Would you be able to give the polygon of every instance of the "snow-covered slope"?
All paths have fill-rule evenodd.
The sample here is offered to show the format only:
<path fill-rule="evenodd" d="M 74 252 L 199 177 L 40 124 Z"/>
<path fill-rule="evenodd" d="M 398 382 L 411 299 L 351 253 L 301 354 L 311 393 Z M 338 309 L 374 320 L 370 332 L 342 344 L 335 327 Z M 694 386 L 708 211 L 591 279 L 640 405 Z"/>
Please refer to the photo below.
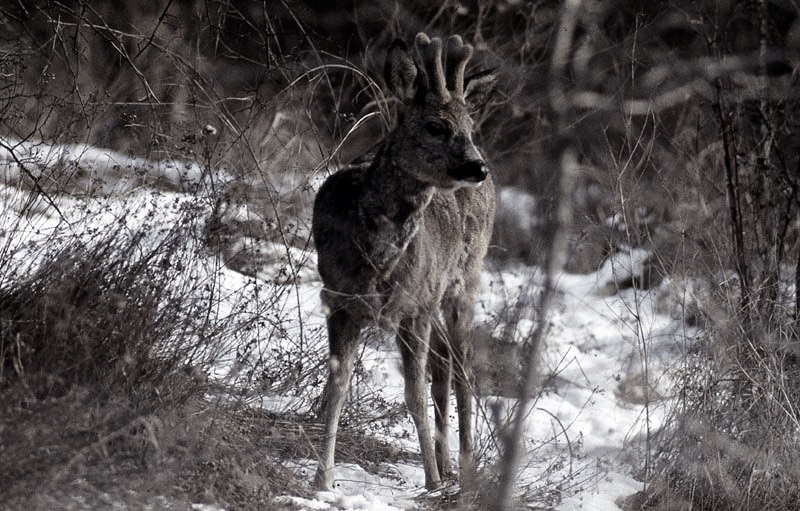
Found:
<path fill-rule="evenodd" d="M 541 391 L 526 414 L 525 449 L 519 483 L 520 492 L 539 502 L 550 501 L 555 509 L 617 510 L 615 500 L 640 490 L 651 436 L 663 423 L 669 400 L 670 369 L 696 333 L 663 311 L 662 295 L 669 292 L 669 278 L 651 292 L 632 289 L 609 293 L 609 283 L 614 281 L 614 264 L 587 275 L 560 274 L 555 304 L 544 319 L 533 314 L 532 307 L 541 277 L 536 268 L 512 267 L 485 273 L 483 289 L 476 311 L 483 342 L 523 342 L 537 321 L 546 320 L 550 326 L 539 358 Z M 124 222 L 132 234 L 146 229 L 151 243 L 159 243 L 159 233 L 184 218 L 190 208 L 196 218 L 211 214 L 211 203 L 201 192 L 205 179 L 228 180 L 228 175 L 207 176 L 191 165 L 142 162 L 97 149 L 16 144 L 5 140 L 4 146 L 18 148 L 16 156 L 0 150 L 0 242 L 4 256 L 17 261 L 16 272 L 3 275 L 3 286 L 34 268 L 53 246 L 84 236 L 89 240 L 98 232 Z M 312 358 L 303 367 L 318 367 L 325 356 L 324 318 L 318 298 L 321 285 L 314 270 L 314 255 L 299 248 L 267 245 L 258 270 L 247 276 L 220 264 L 215 252 L 194 254 L 199 266 L 186 274 L 215 283 L 218 297 L 213 312 L 217 321 L 230 323 L 231 338 L 218 351 L 210 377 L 237 386 L 249 380 L 245 373 L 256 364 L 271 364 L 270 354 L 276 351 Z M 339 463 L 335 469 L 336 491 L 316 494 L 315 498 L 286 495 L 279 501 L 303 509 L 405 509 L 417 507 L 426 496 L 421 465 L 407 462 L 381 464 L 377 472 L 352 463 Z M 360 358 L 364 369 L 353 392 L 378 396 L 387 403 L 401 403 L 403 394 L 398 356 L 389 340 L 366 342 Z M 70 164 L 91 175 L 83 181 L 93 193 L 38 196 L 31 205 L 31 194 L 17 187 L 22 160 L 36 173 L 49 166 Z M 499 456 L 491 435 L 514 413 L 518 413 L 513 397 L 481 396 L 476 435 L 484 469 L 492 466 Z M 271 410 L 306 411 L 320 390 L 318 382 L 301 389 L 270 388 L 250 398 Z M 401 449 L 416 451 L 411 420 L 398 420 L 377 435 Z M 310 482 L 316 464 L 313 459 L 281 460 Z M 629 270 L 639 264 L 643 254 L 618 255 L 615 266 Z M 235 329 L 235 320 L 261 315 L 268 319 L 254 329 Z M 450 434 L 452 457 L 457 460 L 457 434 Z"/>

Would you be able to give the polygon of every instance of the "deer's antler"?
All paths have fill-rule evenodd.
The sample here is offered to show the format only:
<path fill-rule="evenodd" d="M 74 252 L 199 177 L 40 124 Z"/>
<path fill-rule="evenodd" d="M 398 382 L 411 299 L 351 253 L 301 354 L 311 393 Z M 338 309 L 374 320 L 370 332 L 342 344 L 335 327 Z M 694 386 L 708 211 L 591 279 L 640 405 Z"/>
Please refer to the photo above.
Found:
<path fill-rule="evenodd" d="M 415 45 L 424 67 L 428 82 L 428 89 L 442 98 L 446 103 L 450 98 L 449 90 L 447 90 L 442 59 L 442 42 L 440 38 L 436 37 L 432 39 L 423 33 L 418 33 L 415 39 Z"/>
<path fill-rule="evenodd" d="M 429 90 L 438 95 L 446 102 L 454 97 L 460 100 L 464 101 L 464 75 L 467 64 L 473 53 L 473 47 L 469 44 L 465 44 L 460 36 L 456 35 L 450 36 L 447 40 L 446 52 L 444 56 L 442 40 L 437 37 L 431 39 L 425 33 L 420 33 L 416 36 L 415 45 L 418 53 L 424 67 L 428 82 Z M 445 58 L 447 71 L 446 75 L 444 62 Z"/>
<path fill-rule="evenodd" d="M 465 44 L 460 36 L 456 35 L 451 35 L 447 41 L 447 75 L 449 79 L 448 83 L 455 97 L 464 100 L 464 77 L 466 66 L 473 53 L 473 48 L 470 44 Z"/>

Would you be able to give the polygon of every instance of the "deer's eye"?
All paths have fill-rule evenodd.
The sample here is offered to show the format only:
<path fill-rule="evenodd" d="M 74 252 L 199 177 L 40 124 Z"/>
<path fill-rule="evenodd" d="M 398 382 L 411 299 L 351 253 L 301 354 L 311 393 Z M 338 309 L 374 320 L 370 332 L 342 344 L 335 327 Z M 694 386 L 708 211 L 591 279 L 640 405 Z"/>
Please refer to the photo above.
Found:
<path fill-rule="evenodd" d="M 429 121 L 424 124 L 424 127 L 428 134 L 434 137 L 441 137 L 445 136 L 449 132 L 448 128 L 444 123 L 436 121 Z"/>

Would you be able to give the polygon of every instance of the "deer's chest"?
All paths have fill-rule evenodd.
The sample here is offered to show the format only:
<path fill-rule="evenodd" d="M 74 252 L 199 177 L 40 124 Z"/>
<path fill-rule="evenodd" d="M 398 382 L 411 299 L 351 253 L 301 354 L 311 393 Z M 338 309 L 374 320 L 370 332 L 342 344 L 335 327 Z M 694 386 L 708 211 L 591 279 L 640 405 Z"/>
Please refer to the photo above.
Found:
<path fill-rule="evenodd" d="M 417 314 L 422 309 L 431 309 L 437 306 L 446 290 L 457 281 L 463 272 L 462 266 L 467 250 L 464 240 L 464 222 L 454 207 L 442 208 L 440 202 L 434 202 L 430 205 L 435 208 L 421 216 L 416 223 L 398 227 L 408 237 L 396 245 L 396 256 L 385 272 L 376 281 L 376 290 L 381 300 L 382 315 L 389 317 L 400 317 Z"/>

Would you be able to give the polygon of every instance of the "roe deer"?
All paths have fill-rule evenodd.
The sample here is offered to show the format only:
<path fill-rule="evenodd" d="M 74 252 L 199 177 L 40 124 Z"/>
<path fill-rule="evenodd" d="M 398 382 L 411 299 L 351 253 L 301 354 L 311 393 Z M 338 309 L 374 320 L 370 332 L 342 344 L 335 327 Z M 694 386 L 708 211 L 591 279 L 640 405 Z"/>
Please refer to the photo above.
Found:
<path fill-rule="evenodd" d="M 454 384 L 458 410 L 461 482 L 474 472 L 472 437 L 472 401 L 470 365 L 470 333 L 475 297 L 493 223 L 496 195 L 485 161 L 473 143 L 471 111 L 484 106 L 494 88 L 495 76 L 487 72 L 465 81 L 463 73 L 474 49 L 457 35 L 449 37 L 444 48 L 441 39 L 417 34 L 415 44 L 421 65 L 416 64 L 404 43 L 397 41 L 389 49 L 384 72 L 391 91 L 402 101 L 397 126 L 382 140 L 370 165 L 343 169 L 329 177 L 318 192 L 314 206 L 312 231 L 318 254 L 318 268 L 324 284 L 322 299 L 326 307 L 330 354 L 328 378 L 324 394 L 325 439 L 314 484 L 320 489 L 331 489 L 333 478 L 334 454 L 338 424 L 352 376 L 355 350 L 362 327 L 371 322 L 396 332 L 405 377 L 405 401 L 417 429 L 427 488 L 436 488 L 451 472 L 447 438 L 448 408 L 451 380 Z M 434 448 L 427 416 L 426 371 L 430 352 L 436 432 Z"/>

